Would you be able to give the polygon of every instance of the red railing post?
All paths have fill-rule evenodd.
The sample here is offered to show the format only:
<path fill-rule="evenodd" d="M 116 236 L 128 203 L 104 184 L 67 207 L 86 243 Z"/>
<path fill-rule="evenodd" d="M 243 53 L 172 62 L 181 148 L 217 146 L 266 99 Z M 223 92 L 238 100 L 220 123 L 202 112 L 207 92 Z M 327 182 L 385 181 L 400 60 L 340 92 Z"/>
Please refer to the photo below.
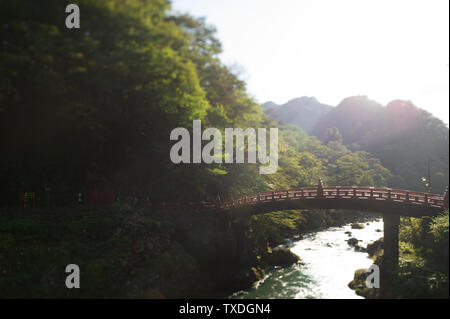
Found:
<path fill-rule="evenodd" d="M 236 200 L 224 201 L 217 200 L 213 202 L 201 202 L 195 203 L 191 202 L 181 203 L 180 202 L 172 203 L 161 202 L 156 204 L 150 202 L 149 198 L 146 198 L 145 203 L 146 207 L 155 207 L 159 209 L 173 209 L 185 207 L 194 208 L 206 208 L 225 209 L 235 207 L 239 207 L 257 202 L 268 201 L 270 195 L 272 201 L 294 198 L 302 198 L 309 197 L 324 198 L 325 196 L 337 198 L 348 197 L 352 191 L 352 198 L 366 197 L 370 196 L 370 199 L 384 198 L 387 190 L 387 199 L 392 200 L 403 200 L 406 202 L 417 202 L 422 203 L 419 197 L 424 196 L 424 204 L 427 206 L 437 206 L 449 209 L 449 196 L 447 187 L 443 196 L 437 196 L 430 193 L 420 193 L 401 190 L 383 189 L 371 187 L 358 189 L 358 187 L 351 187 L 351 192 L 347 186 L 341 191 L 340 186 L 328 186 L 326 191 L 320 178 L 317 188 L 299 188 L 261 193 L 249 196 L 247 195 L 241 197 Z M 19 206 L 27 207 L 27 203 L 35 206 L 35 192 L 19 192 Z M 91 192 L 86 195 L 86 201 L 95 203 L 99 201 L 97 192 Z M 50 206 L 50 190 L 45 189 L 46 202 L 48 209 Z M 102 196 L 100 202 L 105 200 Z"/>
<path fill-rule="evenodd" d="M 323 197 L 324 195 L 324 187 L 322 179 L 319 179 L 317 190 L 317 197 Z"/>

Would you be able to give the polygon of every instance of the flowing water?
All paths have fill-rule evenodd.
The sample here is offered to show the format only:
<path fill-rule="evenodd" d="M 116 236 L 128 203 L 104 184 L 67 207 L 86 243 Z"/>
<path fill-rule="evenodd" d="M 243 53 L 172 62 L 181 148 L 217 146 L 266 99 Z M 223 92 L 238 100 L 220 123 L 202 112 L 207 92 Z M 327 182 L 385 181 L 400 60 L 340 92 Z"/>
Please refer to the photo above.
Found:
<path fill-rule="evenodd" d="M 284 268 L 277 268 L 272 271 L 252 289 L 235 293 L 229 298 L 282 298 L 286 299 L 295 298 L 301 299 L 306 298 L 322 298 L 337 299 L 362 298 L 354 293 L 347 285 L 353 278 L 355 270 L 362 268 L 367 268 L 372 264 L 372 260 L 368 258 L 368 253 L 356 251 L 354 247 L 348 245 L 347 240 L 353 236 L 361 241 L 357 245 L 364 247 L 369 243 L 382 237 L 383 221 L 379 220 L 368 222 L 364 229 L 352 229 L 350 224 L 340 227 L 335 227 L 305 235 L 302 239 L 289 241 L 288 245 L 293 253 L 301 257 L 303 263 Z M 351 231 L 351 236 L 345 233 Z"/>

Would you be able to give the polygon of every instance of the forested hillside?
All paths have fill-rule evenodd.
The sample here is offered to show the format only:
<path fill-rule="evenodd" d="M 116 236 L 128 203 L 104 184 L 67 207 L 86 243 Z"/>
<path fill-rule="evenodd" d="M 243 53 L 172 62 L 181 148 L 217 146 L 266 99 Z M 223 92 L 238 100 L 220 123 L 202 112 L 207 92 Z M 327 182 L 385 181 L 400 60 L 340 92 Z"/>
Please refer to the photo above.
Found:
<path fill-rule="evenodd" d="M 41 191 L 46 185 L 54 191 L 113 190 L 124 195 L 133 194 L 153 200 L 202 200 L 208 197 L 239 195 L 274 188 L 316 185 L 319 176 L 333 183 L 387 186 L 387 173 L 369 153 L 353 153 L 338 142 L 326 145 L 292 128 L 284 130 L 280 163 L 281 169 L 275 176 L 260 177 L 256 164 L 201 164 L 175 165 L 168 159 L 172 143 L 169 139 L 170 130 L 177 127 L 192 127 L 192 119 L 201 119 L 203 127 L 274 127 L 276 123 L 264 115 L 255 101 L 247 94 L 245 84 L 217 59 L 222 47 L 214 34 L 214 28 L 188 15 L 169 16 L 169 4 L 164 0 L 138 1 L 109 1 L 83 0 L 83 28 L 70 30 L 64 27 L 64 5 L 58 1 L 46 1 L 41 4 L 25 1 L 1 1 L 2 30 L 2 46 L 0 67 L 3 75 L 0 94 L 1 148 L 6 150 L 0 160 L 3 193 L 30 190 Z M 342 165 L 349 173 L 334 174 Z"/>

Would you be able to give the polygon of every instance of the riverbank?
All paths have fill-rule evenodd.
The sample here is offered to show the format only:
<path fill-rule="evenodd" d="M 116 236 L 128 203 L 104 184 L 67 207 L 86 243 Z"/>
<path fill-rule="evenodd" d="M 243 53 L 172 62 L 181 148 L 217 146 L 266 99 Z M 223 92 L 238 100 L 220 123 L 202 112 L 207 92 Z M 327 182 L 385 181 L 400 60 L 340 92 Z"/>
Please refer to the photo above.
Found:
<path fill-rule="evenodd" d="M 0 215 L 0 298 L 180 298 L 197 294 L 208 280 L 202 275 L 198 260 L 188 253 L 187 249 L 173 238 L 178 225 L 184 221 L 181 217 L 172 221 L 168 218 L 159 218 L 157 214 L 124 204 L 120 205 L 97 207 L 69 207 L 49 209 L 2 209 Z M 67 264 L 77 264 L 80 268 L 80 289 L 67 289 L 64 284 L 66 276 L 65 269 Z M 201 217 L 207 223 L 207 218 Z"/>
<path fill-rule="evenodd" d="M 248 225 L 248 248 L 244 257 L 239 252 L 239 239 L 242 234 L 231 228 L 222 220 L 207 212 L 183 211 L 153 211 L 125 204 L 100 207 L 70 207 L 47 209 L 2 209 L 0 216 L 0 298 L 133 298 L 220 298 L 240 289 L 246 289 L 265 276 L 266 269 L 272 269 L 276 263 L 264 258 L 279 241 L 291 234 L 296 234 L 343 222 L 351 217 L 348 213 L 328 212 L 281 212 L 256 216 Z M 78 264 L 81 271 L 81 289 L 66 289 L 64 284 L 66 275 L 65 268 L 68 264 Z"/>

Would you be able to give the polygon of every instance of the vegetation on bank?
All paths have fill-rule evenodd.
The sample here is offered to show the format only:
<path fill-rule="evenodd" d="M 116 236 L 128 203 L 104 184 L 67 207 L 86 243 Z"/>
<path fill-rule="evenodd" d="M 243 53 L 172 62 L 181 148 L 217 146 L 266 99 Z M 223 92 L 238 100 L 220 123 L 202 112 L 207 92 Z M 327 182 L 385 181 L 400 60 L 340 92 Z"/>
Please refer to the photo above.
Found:
<path fill-rule="evenodd" d="M 399 255 L 399 263 L 398 276 L 395 282 L 391 283 L 392 289 L 396 298 L 449 298 L 449 213 L 447 211 L 441 215 L 430 219 L 422 218 L 402 218 L 400 230 Z M 376 290 L 367 288 L 364 282 L 367 276 L 364 269 L 356 270 L 354 279 L 349 285 L 358 294 L 367 298 L 378 298 L 379 295 Z M 383 251 L 383 239 L 368 245 L 367 250 L 369 254 L 377 265 L 382 265 Z"/>
<path fill-rule="evenodd" d="M 208 260 L 227 256 L 228 250 L 215 245 L 221 236 L 214 221 L 203 213 L 185 212 L 177 218 L 172 214 L 163 217 L 167 212 L 161 214 L 123 204 L 112 207 L 82 207 L 45 210 L 1 210 L 0 219 L 0 298 L 134 298 L 177 298 L 202 296 L 203 290 L 210 292 L 215 280 L 208 278 Z M 65 284 L 65 267 L 69 264 L 77 264 L 80 268 L 81 278 L 80 289 L 66 289 Z M 218 270 L 213 267 L 212 273 Z"/>
<path fill-rule="evenodd" d="M 364 216 L 350 212 L 328 211 L 290 211 L 254 216 L 249 222 L 247 242 L 247 250 L 243 253 L 241 240 L 243 233 L 231 223 L 205 211 L 153 211 L 122 203 L 108 207 L 68 207 L 49 210 L 35 209 L 2 209 L 0 216 L 0 298 L 128 298 L 132 297 L 147 298 L 225 297 L 238 290 L 249 288 L 275 266 L 291 264 L 300 261 L 288 251 L 273 248 L 289 238 L 326 227 L 345 224 Z M 398 298 L 448 298 L 448 213 L 433 219 L 431 223 L 424 223 L 422 219 L 403 219 L 400 247 L 400 259 L 399 278 L 395 285 Z M 81 268 L 81 289 L 66 289 L 65 284 L 65 267 L 73 262 Z M 353 287 L 361 296 L 372 298 L 374 290 L 365 288 L 363 271 L 356 271 Z M 382 264 L 382 245 L 376 243 L 366 250 L 375 260 L 375 264 Z"/>
<path fill-rule="evenodd" d="M 293 264 L 299 259 L 287 250 L 271 250 L 274 246 L 293 234 L 310 231 L 346 220 L 344 213 L 312 212 L 280 212 L 283 220 L 273 220 L 271 214 L 263 215 L 250 222 L 251 230 L 247 239 L 247 250 L 243 252 L 241 240 L 243 234 L 234 222 L 222 219 L 208 211 L 154 211 L 123 203 L 107 207 L 67 207 L 48 210 L 40 209 L 2 209 L 0 216 L 0 298 L 131 298 L 168 298 L 223 297 L 241 289 L 248 289 L 274 266 Z M 65 284 L 65 267 L 69 264 L 76 264 L 80 267 L 81 279 L 81 289 L 66 289 Z M 295 227 L 286 232 L 280 226 L 286 218 L 296 218 Z M 268 225 L 273 228 L 268 231 L 262 230 Z M 266 235 L 278 236 L 275 241 Z"/>
<path fill-rule="evenodd" d="M 400 263 L 398 292 L 399 298 L 449 298 L 449 213 L 447 210 L 445 213 L 432 219 L 424 218 L 420 219 L 410 218 L 403 218 L 400 235 Z"/>

